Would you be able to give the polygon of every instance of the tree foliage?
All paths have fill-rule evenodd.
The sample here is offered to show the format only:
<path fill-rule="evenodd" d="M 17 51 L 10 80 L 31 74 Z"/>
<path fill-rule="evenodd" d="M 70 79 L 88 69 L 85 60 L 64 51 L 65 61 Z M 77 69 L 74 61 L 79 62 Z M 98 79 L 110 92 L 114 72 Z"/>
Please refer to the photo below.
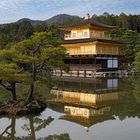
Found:
<path fill-rule="evenodd" d="M 140 51 L 136 53 L 136 55 L 135 60 L 133 64 L 134 64 L 134 66 L 133 70 L 137 72 L 140 72 Z M 139 47 L 140 47 L 140 46 L 139 45 Z"/>
<path fill-rule="evenodd" d="M 20 41 L 30 37 L 33 33 L 33 27 L 30 22 L 25 21 L 21 23 L 20 22 L 17 34 L 17 40 Z"/>
<path fill-rule="evenodd" d="M 66 70 L 67 68 L 65 64 L 64 63 L 63 58 L 65 57 L 66 53 L 65 49 L 61 47 L 59 42 L 55 36 L 50 32 L 42 32 L 38 33 L 35 33 L 29 38 L 14 44 L 7 48 L 0 51 L 0 56 L 1 62 L 0 67 L 1 73 L 0 71 L 1 77 L 0 75 L 1 85 L 3 86 L 7 89 L 14 91 L 14 96 L 13 100 L 16 100 L 16 84 L 21 82 L 25 83 L 30 84 L 30 91 L 27 100 L 27 102 L 31 102 L 33 98 L 35 83 L 45 83 L 49 81 L 51 73 L 52 68 L 55 67 L 59 67 Z"/>
<path fill-rule="evenodd" d="M 18 83 L 22 83 L 26 81 L 29 77 L 29 73 L 28 72 L 23 70 L 23 67 L 20 66 L 18 62 L 20 61 L 19 56 L 10 48 L 11 49 L 6 49 L 0 50 L 0 61 L 1 59 L 0 66 L 0 85 L 7 89 L 7 90 L 11 91 L 12 99 L 13 101 L 17 100 L 16 93 L 16 84 Z"/>
<path fill-rule="evenodd" d="M 136 31 L 130 30 L 123 28 L 118 28 L 110 31 L 111 35 L 111 37 L 113 40 L 122 41 L 126 43 L 122 49 L 121 51 L 123 51 L 125 55 L 124 60 L 122 60 L 126 63 L 129 63 L 132 68 L 132 65 L 133 63 L 137 52 L 140 51 L 140 39 L 139 35 Z"/>
<path fill-rule="evenodd" d="M 108 14 L 110 13 L 104 12 L 103 14 L 98 16 L 94 14 L 92 17 L 93 20 L 96 21 L 109 25 L 118 26 L 118 27 L 127 29 L 131 30 L 135 30 L 136 32 L 140 33 L 140 15 L 132 15 L 130 14 L 128 15 L 124 13 L 120 13 L 120 15 Z"/>

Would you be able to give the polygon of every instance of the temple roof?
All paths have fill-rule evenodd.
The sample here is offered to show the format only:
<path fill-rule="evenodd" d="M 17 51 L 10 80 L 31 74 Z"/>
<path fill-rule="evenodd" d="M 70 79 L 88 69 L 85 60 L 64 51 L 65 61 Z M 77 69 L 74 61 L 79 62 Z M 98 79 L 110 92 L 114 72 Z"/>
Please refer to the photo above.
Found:
<path fill-rule="evenodd" d="M 81 22 L 69 25 L 63 25 L 65 26 L 61 27 L 62 29 L 71 28 L 76 28 L 81 27 L 87 25 L 93 26 L 98 28 L 111 29 L 118 27 L 116 26 L 112 26 L 101 23 L 94 21 L 90 20 L 92 19 L 86 19 L 88 20 L 84 20 Z"/>
<path fill-rule="evenodd" d="M 99 42 L 108 43 L 121 44 L 129 44 L 125 42 L 111 40 L 105 39 L 89 38 L 85 38 L 87 39 L 79 39 L 67 40 L 63 40 L 62 44 L 72 44 L 85 43 L 98 41 Z"/>
<path fill-rule="evenodd" d="M 83 126 L 90 127 L 93 125 L 98 124 L 96 123 L 101 123 L 105 121 L 111 120 L 115 120 L 115 118 L 113 116 L 109 115 L 103 115 L 93 116 L 87 119 L 87 118 L 77 116 L 65 115 L 63 116 L 61 116 L 60 119 L 61 119 L 73 122 L 79 124 Z"/>

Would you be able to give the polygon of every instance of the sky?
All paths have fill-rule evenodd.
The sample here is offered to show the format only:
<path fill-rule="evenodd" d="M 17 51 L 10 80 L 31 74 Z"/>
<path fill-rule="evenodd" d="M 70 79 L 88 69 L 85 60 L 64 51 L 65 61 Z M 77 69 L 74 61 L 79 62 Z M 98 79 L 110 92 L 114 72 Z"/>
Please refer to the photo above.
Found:
<path fill-rule="evenodd" d="M 140 14 L 140 0 L 0 0 L 0 23 L 5 23 L 14 22 L 22 18 L 28 18 L 36 20 L 45 20 L 53 16 L 60 14 L 65 14 L 76 15 L 82 17 L 83 17 L 88 13 L 92 14 L 91 15 L 95 14 L 99 15 L 105 12 L 116 14 L 121 14 L 119 13 L 123 12 L 127 14 Z"/>

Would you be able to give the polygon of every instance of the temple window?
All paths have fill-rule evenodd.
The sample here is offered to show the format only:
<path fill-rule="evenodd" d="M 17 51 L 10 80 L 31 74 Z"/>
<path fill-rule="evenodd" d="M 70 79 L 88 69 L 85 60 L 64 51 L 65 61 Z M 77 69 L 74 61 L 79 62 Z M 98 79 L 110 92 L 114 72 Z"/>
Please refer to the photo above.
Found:
<path fill-rule="evenodd" d="M 76 37 L 76 33 L 72 33 L 72 37 L 75 38 Z"/>
<path fill-rule="evenodd" d="M 78 37 L 82 37 L 83 33 L 83 31 L 77 31 L 77 33 Z"/>
<path fill-rule="evenodd" d="M 84 33 L 84 37 L 87 37 L 88 36 L 88 32 L 86 30 Z"/>

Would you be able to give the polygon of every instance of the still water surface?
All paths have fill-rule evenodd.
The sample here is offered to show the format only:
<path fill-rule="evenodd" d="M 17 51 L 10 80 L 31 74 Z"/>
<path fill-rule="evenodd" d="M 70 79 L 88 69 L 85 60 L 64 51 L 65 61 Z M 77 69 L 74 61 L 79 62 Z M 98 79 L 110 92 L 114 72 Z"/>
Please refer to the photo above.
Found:
<path fill-rule="evenodd" d="M 99 78 L 97 79 L 92 79 L 84 80 L 86 79 L 60 80 L 56 81 L 56 84 L 51 93 L 52 98 L 49 101 L 48 107 L 38 116 L 14 117 L 16 116 L 6 117 L 0 117 L 0 140 L 64 140 L 94 140 L 140 140 L 140 79 L 130 79 L 122 78 L 124 79 L 114 78 Z"/>

